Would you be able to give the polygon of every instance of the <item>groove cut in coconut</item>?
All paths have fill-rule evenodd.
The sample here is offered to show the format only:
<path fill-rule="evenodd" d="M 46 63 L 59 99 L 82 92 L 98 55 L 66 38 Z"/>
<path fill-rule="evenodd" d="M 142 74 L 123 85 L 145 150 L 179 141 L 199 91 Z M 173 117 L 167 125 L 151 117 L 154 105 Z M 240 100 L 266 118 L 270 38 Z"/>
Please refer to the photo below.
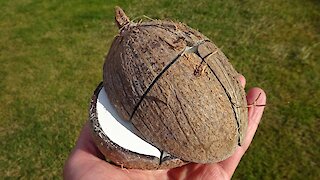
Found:
<path fill-rule="evenodd" d="M 144 169 L 157 169 L 174 167 L 182 165 L 186 163 L 176 158 L 165 152 L 158 149 L 135 134 L 136 128 L 128 121 L 123 120 L 117 113 L 110 101 L 101 83 L 97 88 L 92 98 L 90 110 L 90 119 L 92 127 L 94 139 L 100 151 L 105 155 L 106 159 L 110 160 L 114 163 L 122 167 Z"/>

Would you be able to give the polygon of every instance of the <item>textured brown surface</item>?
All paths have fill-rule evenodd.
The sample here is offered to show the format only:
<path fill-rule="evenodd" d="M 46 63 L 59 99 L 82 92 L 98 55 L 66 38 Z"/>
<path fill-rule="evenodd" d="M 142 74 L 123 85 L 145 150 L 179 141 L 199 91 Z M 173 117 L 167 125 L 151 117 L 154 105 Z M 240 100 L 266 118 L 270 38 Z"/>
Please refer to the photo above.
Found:
<path fill-rule="evenodd" d="M 214 71 L 216 76 L 219 80 L 232 104 L 233 110 L 238 124 L 240 137 L 239 138 L 239 144 L 241 144 L 244 138 L 247 127 L 248 120 L 246 95 L 244 90 L 239 81 L 237 77 L 239 74 L 232 66 L 229 62 L 227 58 L 220 49 L 219 49 L 212 43 L 206 42 L 199 46 L 198 50 L 199 54 L 205 61 L 208 65 L 212 71 Z"/>
<path fill-rule="evenodd" d="M 193 35 L 189 37 L 188 34 L 182 31 L 185 27 L 181 24 L 176 25 L 171 22 L 159 22 L 147 23 L 128 26 L 126 30 L 125 27 L 122 32 L 116 37 L 108 54 L 104 66 L 104 82 L 106 89 L 108 95 L 113 94 L 109 97 L 123 118 L 129 120 L 134 108 L 147 88 L 156 76 L 161 72 L 163 68 L 171 62 L 177 55 L 183 51 L 187 44 L 193 44 L 203 38 L 202 36 L 197 37 Z"/>
<path fill-rule="evenodd" d="M 166 21 L 151 21 L 149 22 L 135 23 L 131 22 L 120 28 L 118 35 L 115 39 L 106 58 L 103 71 L 104 87 L 112 104 L 120 115 L 125 119 L 131 121 L 136 128 L 138 135 L 158 148 L 167 152 L 185 161 L 203 163 L 218 162 L 229 157 L 244 137 L 247 126 L 247 113 L 245 93 L 237 78 L 238 74 L 221 51 L 205 36 L 183 24 Z"/>
<path fill-rule="evenodd" d="M 132 119 L 133 123 L 140 128 L 140 132 L 148 132 L 143 135 L 157 147 L 166 150 L 175 156 L 180 157 L 187 161 L 204 163 L 221 161 L 230 155 L 237 144 L 238 136 L 236 121 L 231 105 L 227 96 L 219 82 L 209 68 L 205 68 L 199 75 L 195 75 L 195 69 L 202 63 L 204 68 L 206 65 L 199 56 L 194 53 L 186 53 L 178 59 L 176 63 L 167 70 L 156 83 L 151 90 L 143 100 Z M 141 121 L 145 122 L 142 125 Z"/>

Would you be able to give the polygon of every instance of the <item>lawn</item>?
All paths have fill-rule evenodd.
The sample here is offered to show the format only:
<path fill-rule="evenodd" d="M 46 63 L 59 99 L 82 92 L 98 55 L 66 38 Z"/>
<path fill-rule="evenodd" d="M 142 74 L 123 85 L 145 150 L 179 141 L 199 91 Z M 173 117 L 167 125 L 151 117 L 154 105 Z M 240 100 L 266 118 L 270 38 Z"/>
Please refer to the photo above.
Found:
<path fill-rule="evenodd" d="M 67 1 L 57 0 L 48 1 L 36 0 L 0 0 L 0 173 L 2 178 L 12 177 L 30 179 L 55 178 L 60 179 L 63 165 L 77 138 L 79 131 L 87 119 L 88 109 L 91 95 L 96 86 L 102 79 L 102 69 L 103 59 L 117 31 L 114 22 L 114 5 L 120 5 L 132 19 L 146 15 L 154 19 L 172 19 L 183 22 L 197 29 L 211 39 L 223 50 L 237 70 L 247 77 L 247 87 L 259 86 L 266 91 L 268 98 L 266 111 L 250 149 L 243 158 L 235 174 L 233 179 L 320 179 L 319 169 L 320 165 L 320 109 L 320 3 L 316 0 L 272 0 L 264 1 L 248 0 L 236 1 L 228 0 L 174 1 L 168 0 L 128 1 L 71 0 Z"/>

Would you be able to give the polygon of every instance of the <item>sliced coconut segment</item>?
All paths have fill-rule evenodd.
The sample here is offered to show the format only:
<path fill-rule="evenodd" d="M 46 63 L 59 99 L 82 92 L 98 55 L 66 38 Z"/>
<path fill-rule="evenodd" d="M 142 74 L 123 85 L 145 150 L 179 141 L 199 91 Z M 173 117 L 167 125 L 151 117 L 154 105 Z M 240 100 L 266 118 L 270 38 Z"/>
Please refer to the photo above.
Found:
<path fill-rule="evenodd" d="M 161 158 L 161 151 L 152 145 L 142 139 L 134 133 L 135 128 L 130 121 L 125 121 L 119 116 L 114 108 L 111 104 L 109 99 L 103 87 L 99 93 L 96 106 L 97 112 L 98 120 L 102 129 L 109 139 L 123 148 L 137 153 L 156 157 Z"/>
<path fill-rule="evenodd" d="M 170 154 L 160 150 L 148 143 L 144 141 L 134 134 L 134 127 L 128 122 L 121 119 L 109 101 L 109 99 L 103 87 L 103 83 L 100 83 L 94 92 L 91 102 L 89 116 L 91 124 L 92 137 L 101 153 L 105 156 L 107 161 L 110 161 L 119 166 L 131 169 L 147 169 L 151 170 L 158 169 L 167 169 L 181 166 L 188 163 L 170 155 Z"/>

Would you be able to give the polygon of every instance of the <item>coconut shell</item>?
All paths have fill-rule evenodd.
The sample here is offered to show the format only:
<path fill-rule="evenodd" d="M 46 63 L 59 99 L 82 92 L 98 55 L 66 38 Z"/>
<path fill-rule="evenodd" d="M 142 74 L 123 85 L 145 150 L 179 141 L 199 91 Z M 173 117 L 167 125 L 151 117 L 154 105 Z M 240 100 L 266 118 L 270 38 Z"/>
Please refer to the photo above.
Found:
<path fill-rule="evenodd" d="M 115 18 L 122 21 L 117 23 L 120 29 L 111 46 L 103 67 L 103 80 L 104 88 L 111 102 L 121 117 L 131 122 L 135 127 L 139 136 L 156 147 L 184 161 L 202 163 L 209 163 L 221 161 L 231 156 L 238 145 L 242 143 L 246 131 L 248 119 L 246 104 L 245 92 L 237 78 L 238 74 L 221 50 L 211 41 L 199 32 L 181 23 L 160 20 L 136 23 L 131 22 L 126 18 Z"/>

